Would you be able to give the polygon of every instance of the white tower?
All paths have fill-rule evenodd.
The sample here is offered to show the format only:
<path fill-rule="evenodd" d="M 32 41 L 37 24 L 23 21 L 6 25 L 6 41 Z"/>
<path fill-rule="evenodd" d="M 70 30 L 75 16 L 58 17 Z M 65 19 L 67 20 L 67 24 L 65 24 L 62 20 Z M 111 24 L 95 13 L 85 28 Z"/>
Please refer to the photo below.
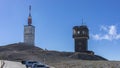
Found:
<path fill-rule="evenodd" d="M 32 25 L 32 21 L 31 12 L 31 6 L 29 6 L 29 14 L 28 21 L 28 25 L 25 25 L 24 28 L 24 43 L 31 45 L 32 45 L 36 44 L 34 43 L 35 39 L 35 26 Z"/>

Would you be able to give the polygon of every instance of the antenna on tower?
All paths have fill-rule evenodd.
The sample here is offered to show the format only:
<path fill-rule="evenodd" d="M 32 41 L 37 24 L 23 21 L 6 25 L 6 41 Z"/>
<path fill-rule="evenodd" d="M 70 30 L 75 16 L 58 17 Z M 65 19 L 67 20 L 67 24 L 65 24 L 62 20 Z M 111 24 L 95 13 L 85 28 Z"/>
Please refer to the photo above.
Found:
<path fill-rule="evenodd" d="M 80 25 L 86 25 L 86 24 L 83 19 L 82 17 L 82 24 Z"/>
<path fill-rule="evenodd" d="M 28 25 L 31 25 L 32 23 L 31 11 L 31 5 L 29 5 L 29 14 L 28 21 Z"/>
<path fill-rule="evenodd" d="M 29 5 L 29 18 L 31 15 L 31 5 Z"/>
<path fill-rule="evenodd" d="M 82 17 L 82 25 L 84 25 L 84 22 Z"/>

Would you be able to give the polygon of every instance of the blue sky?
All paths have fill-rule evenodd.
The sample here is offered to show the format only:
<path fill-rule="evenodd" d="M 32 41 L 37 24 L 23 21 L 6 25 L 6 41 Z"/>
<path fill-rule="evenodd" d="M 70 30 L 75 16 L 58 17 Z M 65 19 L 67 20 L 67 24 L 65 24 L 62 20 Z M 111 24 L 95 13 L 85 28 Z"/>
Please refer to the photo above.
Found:
<path fill-rule="evenodd" d="M 88 27 L 90 31 L 90 37 L 88 45 L 89 46 L 89 50 L 91 50 L 95 52 L 95 54 L 102 56 L 110 60 L 120 60 L 120 54 L 119 56 L 120 48 L 120 3 L 119 5 L 120 1 L 118 0 L 11 0 L 0 0 L 0 45 L 5 45 L 13 43 L 22 42 L 23 42 L 23 37 L 24 25 L 28 24 L 27 23 L 28 13 L 28 8 L 31 3 L 32 7 L 32 14 L 33 24 L 36 28 L 36 31 L 35 36 L 36 34 L 35 40 L 36 46 L 40 47 L 44 49 L 52 50 L 65 51 L 74 51 L 74 41 L 72 37 L 72 30 L 73 26 L 77 25 L 81 25 L 82 21 L 81 20 L 83 17 L 84 22 Z"/>

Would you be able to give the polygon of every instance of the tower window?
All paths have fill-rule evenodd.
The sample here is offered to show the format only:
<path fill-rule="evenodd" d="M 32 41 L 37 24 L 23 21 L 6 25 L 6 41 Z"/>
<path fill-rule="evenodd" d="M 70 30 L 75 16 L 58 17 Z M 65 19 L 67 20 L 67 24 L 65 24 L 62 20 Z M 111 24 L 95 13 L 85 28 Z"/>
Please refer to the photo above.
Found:
<path fill-rule="evenodd" d="M 80 31 L 76 32 L 79 34 L 80 34 Z"/>
<path fill-rule="evenodd" d="M 86 34 L 86 32 L 84 31 L 82 31 L 82 34 Z"/>
<path fill-rule="evenodd" d="M 73 30 L 73 34 L 76 34 L 76 32 L 77 31 Z"/>

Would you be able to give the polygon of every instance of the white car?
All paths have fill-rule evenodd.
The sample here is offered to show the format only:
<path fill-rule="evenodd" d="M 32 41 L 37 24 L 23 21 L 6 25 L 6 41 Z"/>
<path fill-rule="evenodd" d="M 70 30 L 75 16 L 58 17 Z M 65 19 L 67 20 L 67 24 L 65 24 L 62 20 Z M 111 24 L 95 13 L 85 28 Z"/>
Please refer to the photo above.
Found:
<path fill-rule="evenodd" d="M 26 68 L 33 67 L 31 66 L 35 63 L 40 63 L 36 61 L 24 61 L 21 63 L 26 65 Z"/>

